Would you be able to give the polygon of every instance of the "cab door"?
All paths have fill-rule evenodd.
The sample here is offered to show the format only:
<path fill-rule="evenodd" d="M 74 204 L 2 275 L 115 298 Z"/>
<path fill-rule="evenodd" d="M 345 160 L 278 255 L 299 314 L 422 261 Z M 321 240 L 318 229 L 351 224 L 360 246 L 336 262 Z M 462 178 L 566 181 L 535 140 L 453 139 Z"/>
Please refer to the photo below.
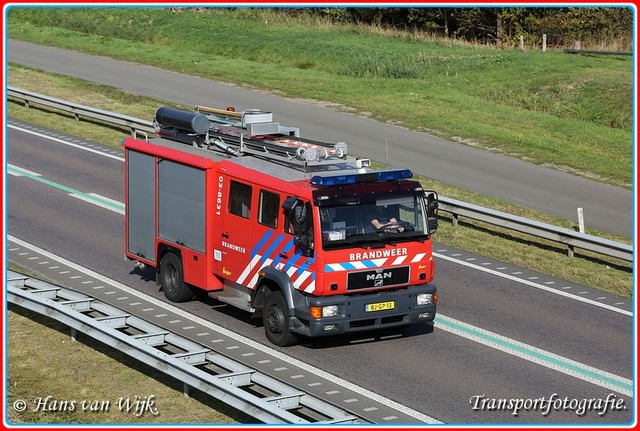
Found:
<path fill-rule="evenodd" d="M 223 199 L 221 211 L 223 215 L 220 219 L 220 238 L 214 238 L 214 271 L 225 279 L 247 286 L 246 280 L 250 279 L 250 275 L 253 265 L 251 260 L 252 242 L 252 234 L 254 229 L 256 216 L 254 212 L 255 205 L 254 200 L 254 188 L 251 184 L 231 178 L 226 177 L 224 187 L 227 196 Z"/>

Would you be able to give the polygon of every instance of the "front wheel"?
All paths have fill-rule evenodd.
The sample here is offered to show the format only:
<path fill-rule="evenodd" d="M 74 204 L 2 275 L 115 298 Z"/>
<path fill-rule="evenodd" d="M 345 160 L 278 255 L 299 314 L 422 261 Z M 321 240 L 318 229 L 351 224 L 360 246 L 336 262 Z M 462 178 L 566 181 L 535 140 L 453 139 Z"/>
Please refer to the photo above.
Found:
<path fill-rule="evenodd" d="M 298 340 L 297 336 L 290 332 L 288 308 L 280 291 L 273 291 L 268 293 L 266 298 L 262 317 L 265 330 L 265 334 L 269 341 L 278 346 L 284 347 L 296 344 Z"/>
<path fill-rule="evenodd" d="M 166 298 L 173 302 L 184 302 L 192 299 L 194 294 L 192 289 L 184 283 L 182 262 L 174 253 L 167 253 L 162 259 L 160 265 L 160 282 Z"/>

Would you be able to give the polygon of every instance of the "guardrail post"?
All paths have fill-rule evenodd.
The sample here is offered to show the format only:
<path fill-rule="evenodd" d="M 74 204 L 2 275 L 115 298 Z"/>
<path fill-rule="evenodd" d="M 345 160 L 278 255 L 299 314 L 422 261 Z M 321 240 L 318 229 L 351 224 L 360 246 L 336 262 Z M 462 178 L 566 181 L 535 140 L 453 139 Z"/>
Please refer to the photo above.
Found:
<path fill-rule="evenodd" d="M 183 384 L 183 394 L 186 398 L 190 398 L 190 384 L 189 386 L 186 382 L 184 383 Z"/>
<path fill-rule="evenodd" d="M 567 254 L 569 258 L 573 258 L 575 254 L 575 247 L 571 245 L 568 245 L 567 252 Z"/>
<path fill-rule="evenodd" d="M 458 225 L 458 214 L 452 213 L 452 217 L 451 222 L 452 220 L 452 225 L 453 227 L 457 227 Z"/>

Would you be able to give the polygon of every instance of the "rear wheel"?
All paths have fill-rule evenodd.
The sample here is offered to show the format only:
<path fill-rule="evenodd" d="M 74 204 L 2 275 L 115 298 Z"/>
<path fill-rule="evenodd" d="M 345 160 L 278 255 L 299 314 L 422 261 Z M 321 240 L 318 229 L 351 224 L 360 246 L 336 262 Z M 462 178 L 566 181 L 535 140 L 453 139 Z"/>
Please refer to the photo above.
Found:
<path fill-rule="evenodd" d="M 183 269 L 181 261 L 174 253 L 168 253 L 161 259 L 160 270 L 160 282 L 166 298 L 173 302 L 184 302 L 192 299 L 194 294 L 192 289 L 184 283 L 183 273 Z"/>
<path fill-rule="evenodd" d="M 284 299 L 280 291 L 273 291 L 267 294 L 263 310 L 263 323 L 265 330 L 266 337 L 274 344 L 282 347 L 296 344 L 298 340 L 297 336 L 290 332 L 288 308 Z"/>

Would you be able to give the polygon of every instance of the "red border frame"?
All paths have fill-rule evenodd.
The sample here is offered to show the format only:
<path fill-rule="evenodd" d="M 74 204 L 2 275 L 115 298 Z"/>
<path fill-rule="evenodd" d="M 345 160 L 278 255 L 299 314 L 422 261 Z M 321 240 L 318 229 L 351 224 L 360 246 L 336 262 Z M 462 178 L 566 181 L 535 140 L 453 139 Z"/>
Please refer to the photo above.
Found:
<path fill-rule="evenodd" d="M 352 0 L 348 2 L 321 2 L 315 1 L 301 2 L 290 0 L 282 0 L 275 2 L 266 2 L 247 0 L 241 0 L 230 2 L 206 1 L 197 0 L 188 2 L 189 5 L 229 6 L 240 5 L 279 5 L 308 7 L 313 6 L 334 6 L 339 7 L 367 5 L 388 6 L 398 5 L 407 6 L 449 5 L 454 6 L 474 5 L 489 6 L 579 6 L 583 5 L 600 6 L 636 6 L 635 41 L 637 47 L 637 17 L 639 0 L 620 2 L 605 0 L 588 0 L 579 2 L 539 1 L 502 1 L 478 0 L 471 2 L 457 0 L 442 2 L 408 1 L 400 2 L 376 0 Z M 5 25 L 5 17 L 9 6 L 16 5 L 24 5 L 45 6 L 51 4 L 73 5 L 85 4 L 98 5 L 103 4 L 111 6 L 138 4 L 169 5 L 177 2 L 165 0 L 151 2 L 143 1 L 122 1 L 115 3 L 99 1 L 85 2 L 73 0 L 63 2 L 54 0 L 38 2 L 23 0 L 8 1 L 2 0 L 3 12 L 2 18 L 3 38 L 3 96 L 6 95 L 6 56 L 5 51 L 7 35 Z M 51 425 L 6 425 L 4 410 L 8 396 L 4 392 L 7 379 L 4 358 L 6 347 L 5 331 L 3 330 L 0 357 L 3 361 L 2 375 L 3 381 L 3 403 L 0 407 L 3 414 L 2 429 L 19 429 L 26 430 L 51 428 Z M 3 215 L 0 231 L 5 239 L 7 235 L 6 216 L 7 196 L 5 196 L 6 160 L 6 149 L 4 145 L 7 134 L 6 125 L 3 129 L 3 150 L 0 154 L 2 173 L 0 184 L 3 196 L 2 209 Z M 577 425 L 548 427 L 541 424 L 536 426 L 512 426 L 521 430 L 583 428 Z M 484 428 L 493 429 L 504 428 L 504 425 L 475 425 L 471 424 L 466 426 L 444 427 L 450 430 Z M 212 426 L 216 428 L 243 429 L 256 429 L 267 428 L 280 429 L 284 426 L 258 425 L 254 426 Z M 75 429 L 98 428 L 105 430 L 120 430 L 128 426 L 124 424 L 120 426 L 74 426 Z M 162 429 L 199 429 L 212 428 L 211 424 L 199 426 L 162 426 Z M 338 428 L 352 428 L 347 426 L 331 426 L 317 427 L 313 426 L 314 431 L 334 430 Z M 631 426 L 604 426 L 588 428 L 626 429 L 635 428 Z M 636 54 L 634 83 L 637 87 L 638 58 Z M 5 263 L 6 241 L 0 251 L 0 256 Z M 423 426 L 400 426 L 389 429 L 401 429 L 419 428 Z M 357 429 L 387 429 L 379 426 L 364 427 L 358 426 Z M 6 285 L 6 264 L 2 272 L 3 287 Z M 140 426 L 136 425 L 135 428 L 158 428 L 158 425 Z M 289 429 L 306 429 L 310 427 L 285 426 Z M 638 179 L 638 167 L 634 166 L 634 178 Z M 5 102 L 3 97 L 2 112 L 4 120 L 5 110 Z M 4 289 L 2 294 L 3 304 L 7 304 Z M 636 409 L 635 418 L 637 424 L 638 414 Z M 4 305 L 0 314 L 4 317 Z M 637 128 L 633 136 L 637 139 Z M 633 101 L 637 110 L 637 100 Z M 637 367 L 634 374 L 637 379 Z"/>

